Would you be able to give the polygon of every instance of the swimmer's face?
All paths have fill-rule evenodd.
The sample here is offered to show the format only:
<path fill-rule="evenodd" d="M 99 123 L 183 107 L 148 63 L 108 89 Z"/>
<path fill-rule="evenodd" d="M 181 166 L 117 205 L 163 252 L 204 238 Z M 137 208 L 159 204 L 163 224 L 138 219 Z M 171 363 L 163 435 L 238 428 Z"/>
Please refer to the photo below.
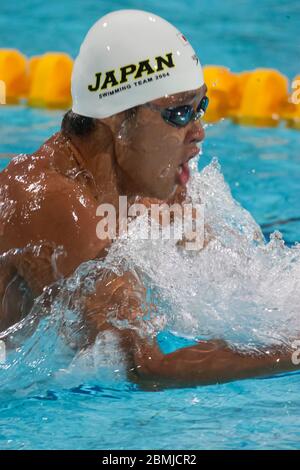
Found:
<path fill-rule="evenodd" d="M 123 186 L 126 191 L 150 197 L 165 199 L 172 195 L 177 185 L 185 185 L 189 176 L 186 163 L 199 152 L 196 143 L 204 140 L 204 131 L 200 120 L 190 122 L 184 127 L 176 127 L 171 125 L 164 120 L 159 112 L 144 106 L 139 106 L 131 117 L 123 119 L 119 128 L 115 133 L 115 152 L 116 160 Z M 197 104 L 201 98 L 205 96 L 207 89 L 205 84 L 201 88 L 191 91 L 175 94 L 152 101 L 151 103 L 162 108 L 181 106 L 190 103 L 196 95 Z"/>

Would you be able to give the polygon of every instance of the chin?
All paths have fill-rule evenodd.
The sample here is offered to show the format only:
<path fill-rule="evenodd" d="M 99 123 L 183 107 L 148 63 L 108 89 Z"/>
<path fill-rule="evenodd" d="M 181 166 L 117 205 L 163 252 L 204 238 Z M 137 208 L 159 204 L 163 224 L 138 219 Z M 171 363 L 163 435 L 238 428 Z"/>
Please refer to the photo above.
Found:
<path fill-rule="evenodd" d="M 175 190 L 173 190 L 167 193 L 165 192 L 162 196 L 161 194 L 160 199 L 165 200 L 163 201 L 167 201 L 171 199 L 175 193 Z"/>
<path fill-rule="evenodd" d="M 144 189 L 143 193 L 145 197 L 150 197 L 155 198 L 161 200 L 168 200 L 176 191 L 177 186 L 178 185 L 174 184 L 174 180 L 172 181 L 171 182 L 169 178 L 166 182 L 166 180 L 162 180 L 162 185 L 158 185 L 154 187 L 148 184 L 147 185 L 147 190 L 145 184 Z"/>

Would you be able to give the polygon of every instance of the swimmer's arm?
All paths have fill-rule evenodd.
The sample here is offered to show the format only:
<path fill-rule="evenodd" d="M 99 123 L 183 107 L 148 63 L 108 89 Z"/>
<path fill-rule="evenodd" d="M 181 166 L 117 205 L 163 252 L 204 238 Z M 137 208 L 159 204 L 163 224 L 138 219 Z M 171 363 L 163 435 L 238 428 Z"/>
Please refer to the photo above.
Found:
<path fill-rule="evenodd" d="M 156 343 L 150 344 L 140 338 L 133 332 L 128 332 L 127 340 L 124 333 L 125 346 L 128 352 L 129 377 L 135 382 L 153 387 L 183 387 L 221 383 L 237 380 L 267 376 L 300 369 L 300 365 L 294 365 L 292 359 L 293 352 L 277 348 L 271 349 L 259 355 L 241 353 L 232 349 L 223 341 L 214 341 L 202 342 L 195 346 L 184 348 L 168 354 L 163 354 Z M 128 348 L 131 340 L 130 351 Z"/>
<path fill-rule="evenodd" d="M 243 353 L 232 349 L 222 340 L 203 341 L 194 346 L 183 348 L 168 354 L 162 353 L 155 339 L 143 338 L 139 331 L 139 318 L 145 315 L 141 306 L 145 297 L 145 291 L 138 278 L 131 273 L 126 273 L 120 277 L 108 273 L 98 284 L 95 293 L 87 300 L 85 317 L 91 332 L 91 341 L 93 341 L 98 333 L 105 330 L 113 330 L 119 337 L 121 349 L 126 359 L 128 378 L 132 381 L 150 387 L 183 387 L 221 383 L 243 379 L 267 376 L 300 369 L 300 365 L 294 365 L 292 359 L 293 350 L 274 348 L 259 354 Z M 120 328 L 110 320 L 111 312 L 118 312 L 116 320 L 120 321 Z M 124 326 L 123 320 L 128 320 L 128 327 Z M 133 328 L 136 321 L 137 328 Z"/>

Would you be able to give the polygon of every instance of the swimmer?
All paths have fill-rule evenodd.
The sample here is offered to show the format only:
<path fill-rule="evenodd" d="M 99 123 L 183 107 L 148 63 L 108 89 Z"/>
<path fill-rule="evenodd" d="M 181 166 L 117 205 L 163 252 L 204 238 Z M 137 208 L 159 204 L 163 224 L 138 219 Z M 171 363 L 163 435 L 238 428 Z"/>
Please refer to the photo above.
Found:
<path fill-rule="evenodd" d="M 138 10 L 121 10 L 109 14 L 100 19 L 87 34 L 74 65 L 72 80 L 73 107 L 63 118 L 60 131 L 51 137 L 32 155 L 21 155 L 13 159 L 0 176 L 1 203 L 0 230 L 1 269 L 0 284 L 0 332 L 19 321 L 29 313 L 35 298 L 61 278 L 68 278 L 84 260 L 104 259 L 113 240 L 98 238 L 96 231 L 98 221 L 97 208 L 101 203 L 110 204 L 117 208 L 120 194 L 128 197 L 128 203 L 143 201 L 148 204 L 152 201 L 184 204 L 189 176 L 188 161 L 199 153 L 198 144 L 205 138 L 200 119 L 205 111 L 208 103 L 201 65 L 197 56 L 186 38 L 172 25 L 156 15 Z M 271 348 L 264 354 L 247 354 L 231 349 L 224 341 L 216 340 L 199 342 L 196 346 L 183 348 L 169 354 L 162 354 L 155 339 L 148 339 L 135 328 L 119 329 L 111 323 L 109 317 L 111 305 L 118 306 L 118 316 L 131 323 L 143 315 L 145 289 L 136 275 L 128 271 L 120 276 L 109 271 L 97 281 L 95 291 L 86 298 L 83 316 L 93 342 L 99 332 L 112 331 L 119 337 L 122 353 L 127 362 L 128 377 L 137 383 L 153 386 L 173 387 L 203 385 L 274 374 L 300 368 L 292 363 L 292 352 L 287 348 Z"/>

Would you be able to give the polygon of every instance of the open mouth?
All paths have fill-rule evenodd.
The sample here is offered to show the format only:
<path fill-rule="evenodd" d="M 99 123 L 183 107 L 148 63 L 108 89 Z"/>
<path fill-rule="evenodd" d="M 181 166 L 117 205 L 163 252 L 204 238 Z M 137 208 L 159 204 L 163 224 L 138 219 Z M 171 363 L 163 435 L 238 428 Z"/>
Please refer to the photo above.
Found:
<path fill-rule="evenodd" d="M 177 183 L 181 185 L 186 185 L 190 177 L 189 161 L 193 158 L 199 154 L 200 149 L 196 146 L 195 146 L 193 151 L 190 155 L 186 162 L 183 163 L 178 166 L 177 172 L 176 177 L 177 175 Z"/>
<path fill-rule="evenodd" d="M 190 177 L 190 171 L 189 167 L 188 162 L 187 162 L 180 165 L 179 166 L 177 172 L 177 179 L 179 184 L 182 185 L 186 185 Z"/>

